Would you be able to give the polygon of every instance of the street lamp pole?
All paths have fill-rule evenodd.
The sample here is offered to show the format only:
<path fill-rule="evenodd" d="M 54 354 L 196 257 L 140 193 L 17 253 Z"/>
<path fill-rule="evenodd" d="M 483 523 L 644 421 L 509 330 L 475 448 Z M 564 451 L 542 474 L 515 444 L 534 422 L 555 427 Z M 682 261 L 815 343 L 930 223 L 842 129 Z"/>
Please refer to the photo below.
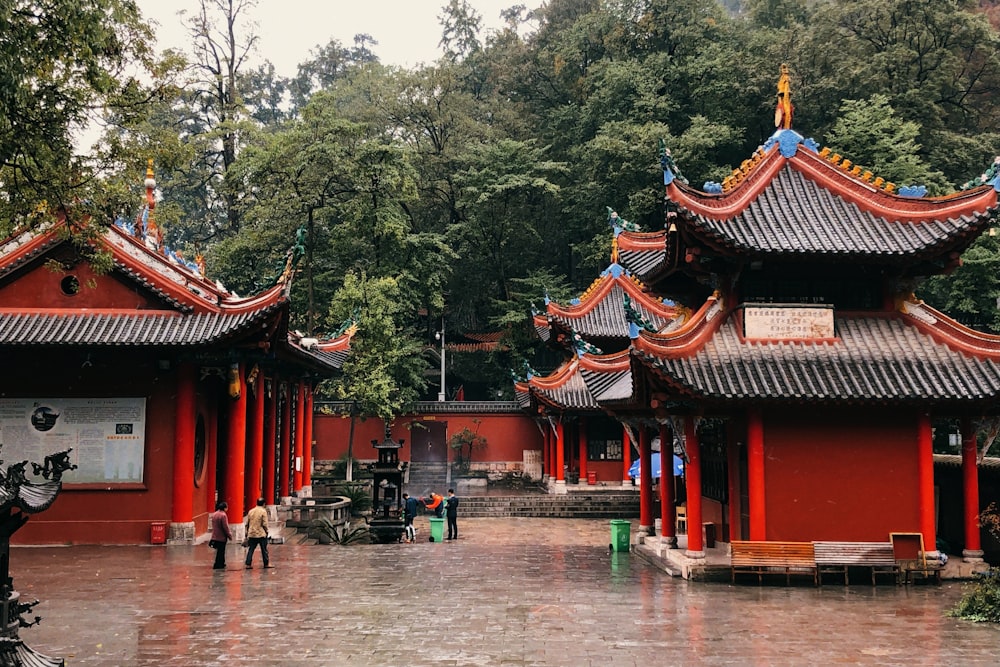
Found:
<path fill-rule="evenodd" d="M 445 326 L 444 319 L 442 316 L 442 323 L 441 330 L 435 333 L 435 338 L 440 340 L 441 345 L 440 356 L 440 391 L 438 395 L 438 402 L 444 402 L 446 394 L 445 371 L 446 364 L 445 353 Z"/>

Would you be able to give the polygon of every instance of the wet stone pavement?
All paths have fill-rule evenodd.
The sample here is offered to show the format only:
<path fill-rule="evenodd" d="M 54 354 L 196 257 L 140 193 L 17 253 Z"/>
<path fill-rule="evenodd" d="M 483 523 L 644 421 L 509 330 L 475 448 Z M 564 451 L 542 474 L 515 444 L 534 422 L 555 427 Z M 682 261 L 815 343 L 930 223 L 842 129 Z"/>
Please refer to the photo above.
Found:
<path fill-rule="evenodd" d="M 24 600 L 42 599 L 33 612 L 44 617 L 40 625 L 19 632 L 25 643 L 72 666 L 181 665 L 188 667 L 241 664 L 293 666 L 509 666 L 640 667 L 682 665 L 880 665 L 997 665 L 1000 661 L 1000 627 L 966 622 L 944 615 L 962 594 L 962 582 L 908 586 L 776 585 L 701 583 L 676 579 L 628 554 L 609 554 L 609 524 L 606 520 L 460 519 L 461 538 L 454 542 L 428 543 L 427 517 L 419 517 L 417 544 L 339 546 L 271 546 L 273 569 L 243 569 L 241 548 L 231 545 L 226 571 L 212 571 L 210 547 L 14 547 L 11 554 L 11 572 Z"/>

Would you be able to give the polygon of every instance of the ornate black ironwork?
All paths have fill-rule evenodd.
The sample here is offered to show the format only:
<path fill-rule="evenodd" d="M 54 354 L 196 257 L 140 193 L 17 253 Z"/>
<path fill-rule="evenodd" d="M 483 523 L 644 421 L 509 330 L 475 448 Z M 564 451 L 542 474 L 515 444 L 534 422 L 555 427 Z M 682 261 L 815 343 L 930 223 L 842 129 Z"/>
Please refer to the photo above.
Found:
<path fill-rule="evenodd" d="M 38 482 L 29 479 L 26 472 L 28 464 L 26 460 L 9 465 L 5 471 L 0 470 L 0 667 L 60 667 L 65 665 L 65 660 L 44 655 L 26 646 L 18 637 L 18 628 L 27 628 L 38 623 L 42 617 L 27 618 L 39 601 L 22 603 L 9 572 L 10 537 L 28 521 L 29 515 L 49 509 L 61 489 L 63 472 L 78 468 L 68 459 L 71 449 L 45 456 L 43 464 L 31 463 L 33 475 L 45 481 Z"/>
<path fill-rule="evenodd" d="M 407 464 L 399 460 L 398 453 L 404 442 L 391 439 L 390 422 L 385 420 L 385 436 L 382 442 L 373 439 L 372 446 L 378 450 L 378 458 L 371 468 L 373 475 L 373 496 L 372 517 L 369 523 L 369 531 L 373 541 L 383 543 L 400 541 L 405 528 L 404 524 L 402 495 L 403 477 Z"/>

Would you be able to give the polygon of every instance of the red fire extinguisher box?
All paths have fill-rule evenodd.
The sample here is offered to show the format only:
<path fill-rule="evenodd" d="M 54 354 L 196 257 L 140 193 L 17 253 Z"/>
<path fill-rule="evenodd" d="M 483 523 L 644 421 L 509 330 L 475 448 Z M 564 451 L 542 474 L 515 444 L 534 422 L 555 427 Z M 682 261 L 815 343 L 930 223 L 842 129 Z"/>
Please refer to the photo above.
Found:
<path fill-rule="evenodd" d="M 150 526 L 150 544 L 166 544 L 166 529 L 167 525 L 166 522 L 152 522 Z"/>

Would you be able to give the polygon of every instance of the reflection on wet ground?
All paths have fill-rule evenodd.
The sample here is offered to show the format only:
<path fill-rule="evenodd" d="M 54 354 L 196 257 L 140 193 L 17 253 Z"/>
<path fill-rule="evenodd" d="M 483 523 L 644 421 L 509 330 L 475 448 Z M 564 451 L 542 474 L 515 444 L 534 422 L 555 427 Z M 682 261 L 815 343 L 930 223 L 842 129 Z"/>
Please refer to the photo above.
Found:
<path fill-rule="evenodd" d="M 456 542 L 428 543 L 427 518 L 420 517 L 417 544 L 334 546 L 272 546 L 272 570 L 243 570 L 241 549 L 231 546 L 227 571 L 212 571 L 209 547 L 77 547 L 13 548 L 10 569 L 23 598 L 43 600 L 34 610 L 43 617 L 41 625 L 20 631 L 25 643 L 47 654 L 66 658 L 69 665 L 182 665 L 190 667 L 238 663 L 266 665 L 524 666 L 779 665 L 997 665 L 1000 648 L 1000 628 L 957 620 L 943 614 L 961 595 L 962 583 L 897 587 L 892 585 L 770 586 L 695 583 L 673 578 L 627 554 L 610 554 L 608 521 L 541 519 L 460 519 L 461 538 Z"/>

